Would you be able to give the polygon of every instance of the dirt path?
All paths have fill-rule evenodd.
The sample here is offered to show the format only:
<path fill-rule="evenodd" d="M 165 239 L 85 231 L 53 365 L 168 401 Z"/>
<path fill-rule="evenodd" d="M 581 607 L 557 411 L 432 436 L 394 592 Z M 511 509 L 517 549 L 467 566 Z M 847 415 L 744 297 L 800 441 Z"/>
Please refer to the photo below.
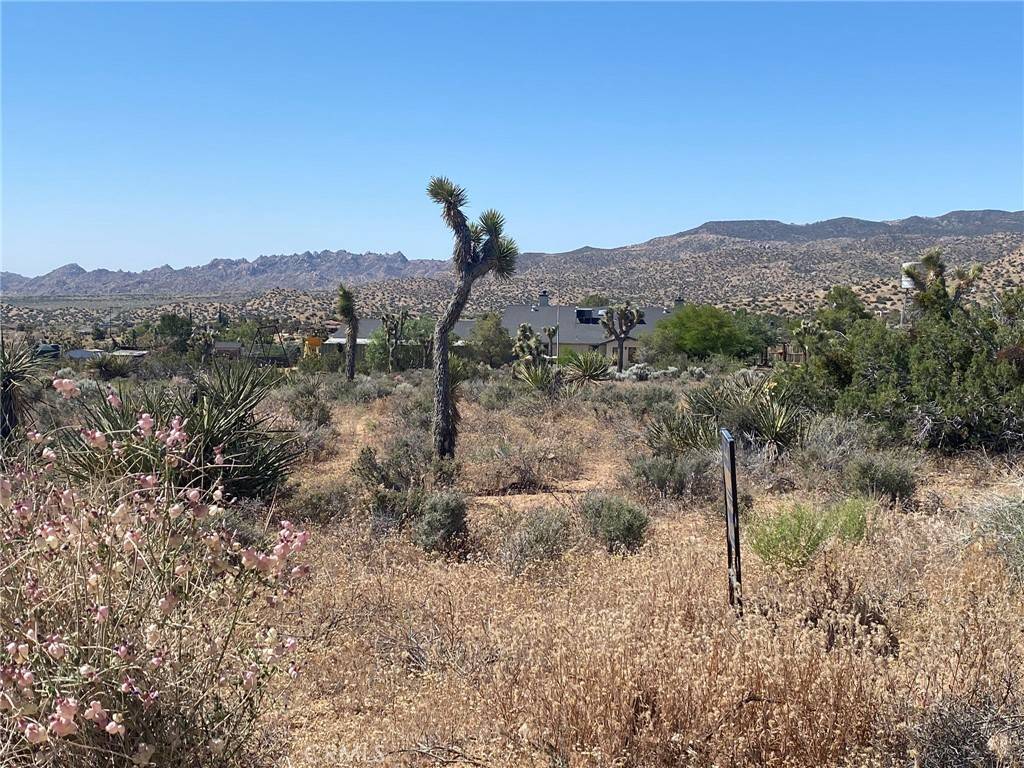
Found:
<path fill-rule="evenodd" d="M 347 473 L 358 454 L 364 445 L 372 424 L 378 415 L 378 407 L 356 404 L 354 405 L 335 405 L 332 410 L 332 426 L 337 435 L 336 440 L 336 453 L 326 460 L 302 466 L 293 476 L 296 482 L 301 485 L 313 484 L 326 477 L 336 477 Z"/>

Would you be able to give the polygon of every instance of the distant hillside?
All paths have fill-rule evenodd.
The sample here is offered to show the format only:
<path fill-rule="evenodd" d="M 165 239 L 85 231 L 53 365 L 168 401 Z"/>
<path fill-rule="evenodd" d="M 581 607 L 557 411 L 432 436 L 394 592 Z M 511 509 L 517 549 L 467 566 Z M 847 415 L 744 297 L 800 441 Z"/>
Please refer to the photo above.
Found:
<path fill-rule="evenodd" d="M 870 286 L 881 310 L 891 308 L 901 262 L 913 260 L 929 249 L 941 248 L 950 264 L 997 262 L 1002 285 L 1024 282 L 1019 260 L 1004 258 L 1024 247 L 1024 212 L 984 211 L 957 211 L 936 217 L 914 217 L 885 223 L 844 217 L 801 226 L 766 220 L 709 222 L 693 229 L 618 248 L 585 247 L 564 253 L 526 253 L 521 256 L 517 275 L 510 281 L 481 280 L 474 288 L 469 310 L 493 309 L 534 300 L 541 290 L 547 290 L 555 302 L 570 304 L 592 293 L 667 305 L 676 297 L 755 311 L 804 312 L 831 284 Z M 202 302 L 213 296 L 246 297 L 246 312 L 281 305 L 277 299 L 262 301 L 259 296 L 272 292 L 290 307 L 306 301 L 298 296 L 324 293 L 314 301 L 317 317 L 330 310 L 330 296 L 339 280 L 360 283 L 360 303 L 373 313 L 401 306 L 417 311 L 437 312 L 451 291 L 450 263 L 431 260 L 410 261 L 402 255 L 322 251 L 288 256 L 262 256 L 255 260 L 216 260 L 204 266 L 175 270 L 167 267 L 141 272 L 86 271 L 72 264 L 35 279 L 3 273 L 2 290 L 5 297 L 133 296 L 172 297 Z M 24 316 L 20 310 L 8 309 L 8 320 Z"/>
<path fill-rule="evenodd" d="M 409 260 L 401 252 L 380 254 L 325 251 L 298 254 L 261 256 L 252 261 L 245 259 L 216 259 L 205 265 L 176 269 L 166 266 L 138 272 L 101 269 L 87 271 L 75 263 L 66 265 L 39 277 L 29 278 L 10 272 L 0 273 L 0 290 L 7 296 L 97 296 L 127 294 L 144 294 L 168 296 L 250 294 L 282 287 L 301 290 L 330 290 L 341 280 L 353 282 L 433 275 L 445 271 L 445 263 L 433 260 Z"/>

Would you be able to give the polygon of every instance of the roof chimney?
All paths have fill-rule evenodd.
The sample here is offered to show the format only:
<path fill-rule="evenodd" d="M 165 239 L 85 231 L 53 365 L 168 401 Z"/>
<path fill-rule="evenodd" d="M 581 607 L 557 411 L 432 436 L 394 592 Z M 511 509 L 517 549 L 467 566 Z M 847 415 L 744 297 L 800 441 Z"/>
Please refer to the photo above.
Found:
<path fill-rule="evenodd" d="M 538 306 L 545 307 L 550 305 L 549 296 L 547 290 L 542 290 L 539 295 L 538 302 Z"/>

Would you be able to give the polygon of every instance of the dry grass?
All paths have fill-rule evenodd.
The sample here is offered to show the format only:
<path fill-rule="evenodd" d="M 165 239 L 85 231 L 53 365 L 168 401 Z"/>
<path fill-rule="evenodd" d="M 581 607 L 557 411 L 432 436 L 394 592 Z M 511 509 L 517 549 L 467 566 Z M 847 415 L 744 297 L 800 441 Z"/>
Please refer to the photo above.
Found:
<path fill-rule="evenodd" d="M 961 516 L 925 510 L 880 510 L 861 544 L 834 542 L 808 570 L 778 574 L 761 565 L 751 550 L 745 562 L 746 614 L 738 620 L 725 604 L 723 532 L 712 517 L 670 502 L 657 509 L 647 544 L 632 557 L 609 556 L 597 545 L 578 540 L 561 558 L 519 577 L 511 576 L 498 557 L 503 518 L 539 506 L 572 506 L 580 491 L 614 487 L 628 457 L 617 431 L 581 410 L 524 417 L 466 406 L 462 434 L 465 487 L 482 492 L 493 488 L 487 456 L 497 435 L 532 447 L 556 437 L 588 448 L 548 477 L 549 491 L 477 498 L 470 507 L 473 552 L 459 561 L 425 555 L 399 536 L 374 543 L 359 517 L 317 531 L 309 558 L 317 565 L 304 612 L 297 617 L 310 649 L 298 689 L 274 714 L 291 766 L 474 764 L 492 766 L 625 765 L 758 766 L 893 765 L 934 765 L 934 741 L 951 730 L 935 712 L 998 713 L 1003 720 L 964 725 L 993 740 L 986 765 L 1021 765 L 1024 734 L 1020 732 L 1024 659 L 1024 602 L 1000 560 L 970 540 Z M 968 495 L 952 469 L 927 482 L 955 502 Z M 382 435 L 368 428 L 380 415 L 351 412 L 350 435 L 372 443 Z"/>

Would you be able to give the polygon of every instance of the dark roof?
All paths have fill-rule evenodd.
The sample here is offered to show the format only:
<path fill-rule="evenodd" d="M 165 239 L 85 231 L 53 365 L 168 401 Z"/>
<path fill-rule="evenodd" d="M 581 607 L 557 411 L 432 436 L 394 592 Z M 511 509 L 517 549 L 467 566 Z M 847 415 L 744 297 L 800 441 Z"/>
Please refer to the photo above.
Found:
<path fill-rule="evenodd" d="M 521 324 L 529 324 L 535 332 L 540 333 L 544 327 L 557 325 L 559 329 L 556 339 L 558 343 L 599 345 L 609 340 L 608 334 L 600 324 L 600 318 L 608 308 L 583 308 L 571 306 L 514 305 L 506 308 L 502 314 L 502 325 L 514 336 Z M 630 334 L 634 338 L 647 332 L 660 320 L 670 314 L 665 308 L 658 306 L 642 306 L 643 318 Z"/>
<path fill-rule="evenodd" d="M 241 341 L 214 341 L 214 349 L 217 351 L 230 351 L 241 350 L 243 345 Z"/>

